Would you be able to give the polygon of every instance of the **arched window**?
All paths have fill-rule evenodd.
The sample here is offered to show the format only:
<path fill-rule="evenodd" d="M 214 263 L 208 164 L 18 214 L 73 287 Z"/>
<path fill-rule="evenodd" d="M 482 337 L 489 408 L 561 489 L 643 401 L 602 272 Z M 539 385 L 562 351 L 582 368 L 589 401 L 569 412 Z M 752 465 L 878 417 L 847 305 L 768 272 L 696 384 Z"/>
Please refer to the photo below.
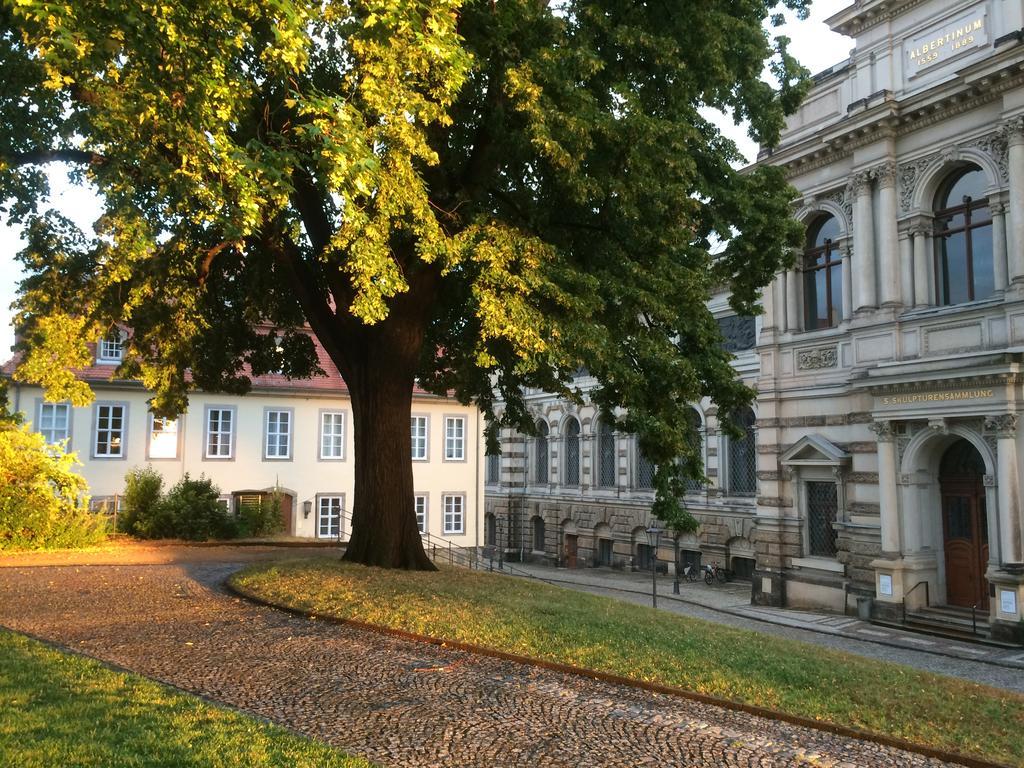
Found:
<path fill-rule="evenodd" d="M 829 215 L 816 219 L 809 228 L 803 260 L 804 285 L 805 329 L 810 330 L 832 327 L 838 324 L 842 316 L 842 279 L 841 256 L 835 244 L 840 234 L 839 225 L 835 217 Z"/>
<path fill-rule="evenodd" d="M 616 483 L 616 451 L 614 430 L 611 424 L 603 420 L 598 425 L 598 451 L 599 455 L 597 485 L 601 487 L 614 487 Z"/>
<path fill-rule="evenodd" d="M 532 550 L 536 552 L 541 552 L 545 551 L 545 523 L 543 518 L 535 515 L 532 519 Z"/>
<path fill-rule="evenodd" d="M 703 444 L 703 436 L 702 421 L 700 415 L 695 409 L 691 408 L 687 417 L 694 433 L 699 443 L 698 449 L 702 460 L 704 455 Z M 686 493 L 696 493 L 703 490 L 703 483 L 700 479 L 687 476 L 684 480 L 684 488 Z M 699 469 L 703 472 L 703 465 Z"/>
<path fill-rule="evenodd" d="M 755 417 L 752 409 L 748 408 L 739 414 L 737 421 L 739 425 L 744 431 L 744 437 L 740 439 L 729 439 L 727 447 L 728 474 L 727 483 L 727 490 L 732 495 L 752 495 L 756 493 L 756 458 Z"/>
<path fill-rule="evenodd" d="M 580 482 L 580 434 L 581 430 L 579 422 L 574 418 L 570 417 L 566 422 L 564 430 L 564 443 L 565 447 L 564 480 L 563 485 L 570 486 L 578 486 Z"/>
<path fill-rule="evenodd" d="M 636 479 L 635 484 L 636 488 L 646 490 L 653 489 L 655 480 L 656 466 L 654 462 L 644 453 L 639 444 L 639 439 L 636 442 Z"/>
<path fill-rule="evenodd" d="M 539 484 L 543 484 L 548 482 L 549 461 L 548 454 L 548 441 L 549 429 L 547 423 L 543 420 L 537 421 L 537 430 L 535 460 L 535 482 Z"/>
<path fill-rule="evenodd" d="M 952 305 L 986 298 L 994 292 L 993 247 L 992 219 L 986 192 L 987 180 L 983 171 L 976 166 L 969 166 L 948 178 L 937 195 L 935 215 L 935 265 L 937 300 L 938 305 Z"/>

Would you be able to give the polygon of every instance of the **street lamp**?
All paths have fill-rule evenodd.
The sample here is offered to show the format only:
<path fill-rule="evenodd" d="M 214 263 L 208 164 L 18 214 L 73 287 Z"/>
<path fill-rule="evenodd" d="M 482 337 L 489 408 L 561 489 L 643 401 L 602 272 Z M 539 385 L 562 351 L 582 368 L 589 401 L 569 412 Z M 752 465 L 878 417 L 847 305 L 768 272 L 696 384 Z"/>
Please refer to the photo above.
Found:
<path fill-rule="evenodd" d="M 655 610 L 657 606 L 656 576 L 657 568 L 657 552 L 660 535 L 662 531 L 657 525 L 653 524 L 645 530 L 646 532 L 651 552 L 652 588 L 652 606 Z"/>

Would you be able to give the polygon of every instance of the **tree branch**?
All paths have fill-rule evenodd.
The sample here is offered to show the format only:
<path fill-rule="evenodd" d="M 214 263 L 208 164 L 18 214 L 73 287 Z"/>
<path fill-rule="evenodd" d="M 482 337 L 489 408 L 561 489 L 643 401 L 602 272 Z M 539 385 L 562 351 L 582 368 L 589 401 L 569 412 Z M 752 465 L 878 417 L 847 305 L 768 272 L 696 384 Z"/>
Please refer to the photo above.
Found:
<path fill-rule="evenodd" d="M 292 174 L 292 182 L 294 190 L 293 202 L 302 220 L 315 251 L 318 255 L 324 250 L 334 233 L 334 228 L 326 211 L 323 199 L 316 187 L 311 174 L 304 169 L 296 168 Z"/>

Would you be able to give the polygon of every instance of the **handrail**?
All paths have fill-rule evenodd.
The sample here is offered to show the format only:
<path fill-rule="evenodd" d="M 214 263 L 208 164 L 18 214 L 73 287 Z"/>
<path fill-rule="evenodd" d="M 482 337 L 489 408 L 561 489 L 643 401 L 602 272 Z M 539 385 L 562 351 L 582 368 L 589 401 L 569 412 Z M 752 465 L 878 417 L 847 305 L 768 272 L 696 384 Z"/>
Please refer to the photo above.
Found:
<path fill-rule="evenodd" d="M 915 590 L 923 584 L 925 587 L 925 608 L 930 606 L 929 580 L 922 580 L 915 584 L 911 589 L 906 591 L 903 596 L 902 607 L 902 617 L 903 623 L 906 623 L 907 599 Z"/>

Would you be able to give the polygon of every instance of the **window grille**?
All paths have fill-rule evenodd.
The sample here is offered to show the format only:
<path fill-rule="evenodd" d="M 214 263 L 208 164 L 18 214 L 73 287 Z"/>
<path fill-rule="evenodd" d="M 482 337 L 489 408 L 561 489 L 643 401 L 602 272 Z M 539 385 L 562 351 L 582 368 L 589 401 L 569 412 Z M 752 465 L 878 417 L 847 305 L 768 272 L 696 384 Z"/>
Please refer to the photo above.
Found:
<path fill-rule="evenodd" d="M 637 444 L 636 488 L 641 489 L 653 489 L 656 470 L 656 466 L 644 453 Z"/>
<path fill-rule="evenodd" d="M 703 445 L 702 422 L 700 416 L 696 410 L 690 409 L 688 416 L 691 427 L 691 433 L 698 444 L 700 457 L 704 455 Z M 688 476 L 683 479 L 684 485 L 684 491 L 687 493 L 697 493 L 702 491 L 704 486 L 703 481 L 699 478 L 695 478 Z"/>
<path fill-rule="evenodd" d="M 829 482 L 808 482 L 806 486 L 809 554 L 824 557 L 834 557 L 837 553 L 835 524 L 838 511 L 836 484 Z"/>
<path fill-rule="evenodd" d="M 565 433 L 565 467 L 564 486 L 578 486 L 580 482 L 580 425 L 576 419 L 570 419 L 566 426 Z"/>
<path fill-rule="evenodd" d="M 548 440 L 549 428 L 545 422 L 541 421 L 537 423 L 538 433 L 536 440 L 535 463 L 535 481 L 539 484 L 544 484 L 548 482 L 549 465 L 548 448 Z"/>
<path fill-rule="evenodd" d="M 599 462 L 598 471 L 598 485 L 602 487 L 614 487 L 616 483 L 616 452 L 614 431 L 611 425 L 603 421 L 599 423 L 598 442 Z"/>
<path fill-rule="evenodd" d="M 740 416 L 739 422 L 745 433 L 744 437 L 738 440 L 730 439 L 728 445 L 728 466 L 729 470 L 728 485 L 729 493 L 733 495 L 752 495 L 756 493 L 757 486 L 756 475 L 756 448 L 754 423 L 755 419 L 752 410 L 748 409 Z"/>
<path fill-rule="evenodd" d="M 487 457 L 487 482 L 492 483 L 498 483 L 500 479 L 501 459 L 500 454 L 489 454 Z"/>

